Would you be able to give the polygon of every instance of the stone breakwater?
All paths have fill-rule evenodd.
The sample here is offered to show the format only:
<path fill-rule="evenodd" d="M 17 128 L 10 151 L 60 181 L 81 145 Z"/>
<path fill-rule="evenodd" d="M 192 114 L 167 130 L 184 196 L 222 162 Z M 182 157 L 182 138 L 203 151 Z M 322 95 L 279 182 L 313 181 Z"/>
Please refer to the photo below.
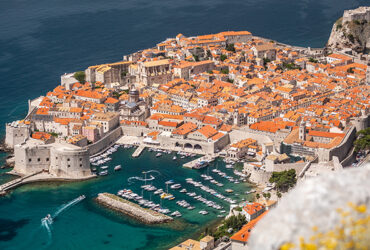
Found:
<path fill-rule="evenodd" d="M 134 218 L 135 219 L 147 224 L 158 224 L 173 221 L 173 218 L 160 213 L 156 212 L 152 210 L 143 208 L 136 204 L 109 193 L 100 193 L 96 199 L 98 203 L 104 206 Z"/>

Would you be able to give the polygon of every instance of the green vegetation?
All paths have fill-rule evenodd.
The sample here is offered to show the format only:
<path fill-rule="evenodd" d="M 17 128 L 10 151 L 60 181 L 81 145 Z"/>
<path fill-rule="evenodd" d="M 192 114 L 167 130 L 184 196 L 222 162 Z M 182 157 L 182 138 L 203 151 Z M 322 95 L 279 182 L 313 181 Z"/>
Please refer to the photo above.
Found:
<path fill-rule="evenodd" d="M 263 58 L 264 65 L 265 65 L 270 62 L 272 61 L 268 58 Z"/>
<path fill-rule="evenodd" d="M 301 67 L 296 65 L 293 63 L 285 63 L 284 61 L 283 65 L 283 69 L 285 69 L 292 70 L 297 69 L 301 70 Z"/>
<path fill-rule="evenodd" d="M 233 209 L 236 211 L 237 211 L 241 212 L 242 210 L 242 208 L 238 206 Z"/>
<path fill-rule="evenodd" d="M 220 72 L 223 74 L 229 74 L 229 70 L 227 67 L 226 69 L 222 69 Z"/>
<path fill-rule="evenodd" d="M 234 215 L 223 221 L 223 224 L 219 227 L 217 228 L 215 232 L 207 232 L 211 235 L 216 239 L 218 239 L 224 236 L 229 236 L 229 237 L 233 234 L 238 231 L 247 223 L 246 219 L 244 215 L 238 214 L 240 215 L 236 216 Z M 228 231 L 231 227 L 233 230 L 233 232 L 229 233 Z"/>
<path fill-rule="evenodd" d="M 206 56 L 207 58 L 211 58 L 212 56 L 211 51 L 209 50 L 206 51 Z"/>
<path fill-rule="evenodd" d="M 297 179 L 296 178 L 296 173 L 295 169 L 289 169 L 291 170 L 287 170 L 280 172 L 273 172 L 271 177 L 269 180 L 270 183 L 274 183 L 276 184 L 276 188 L 280 191 L 286 191 L 291 187 L 293 187 L 296 183 Z"/>
<path fill-rule="evenodd" d="M 354 143 L 356 152 L 357 151 L 362 150 L 370 150 L 370 127 L 367 128 L 358 132 L 357 133 L 358 138 L 357 138 Z"/>
<path fill-rule="evenodd" d="M 232 83 L 234 82 L 234 80 L 229 78 L 228 77 L 227 82 Z"/>
<path fill-rule="evenodd" d="M 48 133 L 54 137 L 58 137 L 58 134 L 53 132 L 50 132 Z"/>
<path fill-rule="evenodd" d="M 126 71 L 122 71 L 121 74 L 121 78 L 123 78 L 129 73 Z"/>
<path fill-rule="evenodd" d="M 114 91 L 112 95 L 114 96 L 114 97 L 118 99 L 123 93 L 124 92 L 119 93 L 115 91 L 115 93 Z"/>
<path fill-rule="evenodd" d="M 221 54 L 220 59 L 221 61 L 225 61 L 227 58 L 228 57 L 224 54 Z"/>
<path fill-rule="evenodd" d="M 353 69 L 355 68 L 351 67 L 347 69 L 347 72 L 350 73 L 354 73 Z"/>
<path fill-rule="evenodd" d="M 355 38 L 352 34 L 348 34 L 347 38 L 348 36 L 348 39 L 352 42 L 350 43 L 354 43 Z"/>
<path fill-rule="evenodd" d="M 77 71 L 79 72 L 75 72 L 74 77 L 74 78 L 82 84 L 86 83 L 85 82 L 85 78 L 86 76 L 84 71 Z"/>
<path fill-rule="evenodd" d="M 309 58 L 309 62 L 314 63 L 318 63 L 318 60 L 315 59 L 311 57 Z"/>
<path fill-rule="evenodd" d="M 256 195 L 256 199 L 259 199 L 260 198 L 260 194 L 258 192 Z"/>
<path fill-rule="evenodd" d="M 193 57 L 196 62 L 200 61 L 199 60 L 199 56 L 195 54 L 193 54 Z"/>
<path fill-rule="evenodd" d="M 271 197 L 271 193 L 263 193 L 263 195 L 266 199 L 270 199 Z"/>
<path fill-rule="evenodd" d="M 277 192 L 277 197 L 280 198 L 282 197 L 282 194 L 279 192 Z"/>
<path fill-rule="evenodd" d="M 226 50 L 228 51 L 235 52 L 235 49 L 234 44 L 229 44 L 226 46 Z"/>
<path fill-rule="evenodd" d="M 214 71 L 210 70 L 208 71 L 207 72 L 207 73 L 212 74 L 214 73 L 212 72 Z"/>

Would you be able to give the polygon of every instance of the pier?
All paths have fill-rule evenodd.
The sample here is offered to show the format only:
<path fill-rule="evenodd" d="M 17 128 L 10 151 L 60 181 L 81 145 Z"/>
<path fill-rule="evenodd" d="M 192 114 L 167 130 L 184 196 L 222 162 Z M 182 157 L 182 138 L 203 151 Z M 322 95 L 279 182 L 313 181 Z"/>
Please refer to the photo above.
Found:
<path fill-rule="evenodd" d="M 142 208 L 142 207 L 136 204 L 124 199 L 112 194 L 108 193 L 100 193 L 96 199 L 98 203 L 104 206 L 116 211 L 134 218 L 144 223 L 149 224 L 158 224 L 173 221 L 173 218 L 168 216 L 149 209 Z"/>
<path fill-rule="evenodd" d="M 183 164 L 183 167 L 190 168 L 195 168 L 196 164 L 200 162 L 201 161 L 209 161 L 209 162 L 214 160 L 216 158 L 214 157 L 213 157 L 206 155 L 204 156 L 203 156 L 187 163 Z"/>
<path fill-rule="evenodd" d="M 132 158 L 133 157 L 135 158 L 140 156 L 143 151 L 146 147 L 147 146 L 141 145 L 135 150 L 136 151 L 132 154 Z"/>

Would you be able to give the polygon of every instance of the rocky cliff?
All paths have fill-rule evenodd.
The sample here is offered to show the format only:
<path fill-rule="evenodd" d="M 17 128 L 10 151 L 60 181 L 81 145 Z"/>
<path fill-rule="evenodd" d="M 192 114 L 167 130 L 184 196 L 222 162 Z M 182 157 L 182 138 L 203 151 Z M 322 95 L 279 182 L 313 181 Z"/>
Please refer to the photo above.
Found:
<path fill-rule="evenodd" d="M 327 44 L 327 48 L 334 49 L 338 50 L 349 49 L 357 53 L 364 53 L 369 54 L 370 48 L 370 21 L 365 19 L 359 20 L 343 21 L 343 18 L 339 18 L 334 24 Z"/>

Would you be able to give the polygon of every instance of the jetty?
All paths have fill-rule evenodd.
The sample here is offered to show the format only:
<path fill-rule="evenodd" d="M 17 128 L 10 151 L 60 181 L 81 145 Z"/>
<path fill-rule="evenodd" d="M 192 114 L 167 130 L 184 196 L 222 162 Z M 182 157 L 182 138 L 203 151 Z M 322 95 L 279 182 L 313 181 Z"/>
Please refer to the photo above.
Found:
<path fill-rule="evenodd" d="M 136 158 L 139 157 L 144 150 L 146 146 L 142 145 L 140 145 L 135 151 L 132 155 L 132 157 Z"/>
<path fill-rule="evenodd" d="M 99 193 L 96 199 L 97 202 L 102 205 L 116 211 L 129 216 L 133 218 L 146 224 L 157 224 L 166 223 L 174 220 L 173 218 L 168 216 L 149 209 L 143 208 L 136 204 L 115 195 L 108 193 Z"/>
<path fill-rule="evenodd" d="M 206 156 L 203 156 L 187 163 L 183 164 L 183 167 L 190 168 L 195 168 L 198 163 L 202 161 L 206 161 L 210 162 L 214 160 L 215 157 L 213 157 L 205 155 Z"/>

